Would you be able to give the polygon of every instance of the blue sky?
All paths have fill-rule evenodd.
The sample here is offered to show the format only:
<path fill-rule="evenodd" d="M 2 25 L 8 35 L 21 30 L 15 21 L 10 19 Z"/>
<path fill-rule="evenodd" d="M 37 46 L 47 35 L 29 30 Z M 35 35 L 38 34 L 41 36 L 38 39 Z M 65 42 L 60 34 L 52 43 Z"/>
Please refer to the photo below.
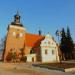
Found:
<path fill-rule="evenodd" d="M 68 25 L 69 27 L 70 28 L 73 40 L 75 41 L 75 0 L 0 0 L 0 36 L 1 38 L 5 36 L 7 32 L 7 30 L 8 24 L 9 24 L 13 21 L 13 17 L 16 13 L 17 9 L 18 10 L 21 16 L 21 21 L 28 32 L 35 34 L 38 33 L 38 32 L 40 26 L 40 30 L 41 28 L 43 34 L 47 34 L 49 31 L 57 40 L 57 36 L 56 38 L 55 33 L 58 28 L 60 31 L 63 26 L 66 29 Z"/>

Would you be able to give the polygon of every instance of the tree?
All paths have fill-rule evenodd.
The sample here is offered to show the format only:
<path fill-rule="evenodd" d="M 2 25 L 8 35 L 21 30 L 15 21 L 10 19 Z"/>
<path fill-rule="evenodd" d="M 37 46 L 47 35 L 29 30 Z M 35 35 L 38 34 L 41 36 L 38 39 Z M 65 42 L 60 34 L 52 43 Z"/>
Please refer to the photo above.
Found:
<path fill-rule="evenodd" d="M 6 36 L 1 40 L 3 40 L 3 44 L 2 55 L 2 60 L 4 60 L 4 57 L 6 45 L 6 38 L 7 40 Z"/>
<path fill-rule="evenodd" d="M 12 49 L 8 52 L 7 59 L 6 60 L 10 62 L 11 61 L 12 62 L 16 62 L 17 56 L 16 52 L 14 52 L 16 51 Z"/>
<path fill-rule="evenodd" d="M 4 48 L 5 39 L 0 39 L 0 50 L 3 50 Z"/>
<path fill-rule="evenodd" d="M 72 59 L 73 58 L 73 54 L 72 53 L 74 49 L 74 44 L 71 36 L 69 27 L 67 27 L 67 35 L 66 33 L 67 41 L 66 39 L 67 45 L 68 55 L 68 59 Z"/>
<path fill-rule="evenodd" d="M 64 28 L 62 28 L 61 34 L 62 32 L 61 36 L 60 49 L 62 53 L 62 58 L 65 59 L 66 59 L 67 47 L 66 38 L 66 34 Z"/>
<path fill-rule="evenodd" d="M 63 27 L 62 29 L 61 33 L 62 31 L 61 37 L 60 50 L 61 50 L 63 59 L 67 59 L 65 60 L 69 59 L 72 59 L 73 58 L 73 54 L 72 53 L 74 49 L 74 46 L 73 41 L 71 36 L 69 27 L 67 27 L 67 31 L 66 33 Z"/>

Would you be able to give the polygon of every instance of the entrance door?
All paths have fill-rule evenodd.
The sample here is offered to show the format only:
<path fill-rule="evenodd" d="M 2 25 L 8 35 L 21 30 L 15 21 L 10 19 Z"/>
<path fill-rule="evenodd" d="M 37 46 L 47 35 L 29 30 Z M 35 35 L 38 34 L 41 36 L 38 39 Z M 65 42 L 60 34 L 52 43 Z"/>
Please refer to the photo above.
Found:
<path fill-rule="evenodd" d="M 34 62 L 34 57 L 32 57 L 32 62 Z"/>

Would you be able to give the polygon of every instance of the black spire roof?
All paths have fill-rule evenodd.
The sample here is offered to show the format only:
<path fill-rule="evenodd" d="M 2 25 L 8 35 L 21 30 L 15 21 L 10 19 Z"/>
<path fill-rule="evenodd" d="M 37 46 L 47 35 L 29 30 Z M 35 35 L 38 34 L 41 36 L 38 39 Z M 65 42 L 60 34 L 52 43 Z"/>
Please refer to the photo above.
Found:
<path fill-rule="evenodd" d="M 21 15 L 20 17 L 18 10 L 15 16 L 14 14 L 14 22 L 11 22 L 12 25 L 20 26 L 24 27 L 23 26 L 20 22 Z"/>

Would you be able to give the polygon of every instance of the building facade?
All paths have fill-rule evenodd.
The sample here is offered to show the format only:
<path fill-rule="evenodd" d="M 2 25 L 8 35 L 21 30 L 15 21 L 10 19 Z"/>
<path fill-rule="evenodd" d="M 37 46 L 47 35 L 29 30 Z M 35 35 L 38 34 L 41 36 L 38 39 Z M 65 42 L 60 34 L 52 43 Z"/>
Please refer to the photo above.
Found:
<path fill-rule="evenodd" d="M 14 21 L 12 22 L 11 23 L 8 27 L 8 30 L 6 40 L 5 48 L 3 54 L 3 58 L 4 62 L 7 61 L 11 61 L 13 57 L 14 58 L 17 60 L 21 61 L 21 58 L 24 57 L 25 57 L 27 63 L 28 62 L 39 62 L 37 61 L 44 62 L 49 62 L 47 63 L 52 62 L 57 62 L 61 61 L 59 59 L 58 51 L 58 47 L 56 43 L 50 34 L 48 34 L 45 36 L 46 35 L 41 35 L 41 33 L 39 34 L 33 34 L 27 33 L 25 28 L 23 26 L 20 21 L 20 17 L 18 11 L 17 13 L 14 17 Z"/>
<path fill-rule="evenodd" d="M 45 37 L 46 38 L 42 41 L 41 42 L 41 46 L 40 44 L 41 48 L 41 58 L 42 60 L 40 61 L 45 62 L 59 62 L 59 53 L 58 55 L 59 51 L 58 53 L 58 47 L 55 41 L 54 42 L 54 38 L 48 33 Z"/>

